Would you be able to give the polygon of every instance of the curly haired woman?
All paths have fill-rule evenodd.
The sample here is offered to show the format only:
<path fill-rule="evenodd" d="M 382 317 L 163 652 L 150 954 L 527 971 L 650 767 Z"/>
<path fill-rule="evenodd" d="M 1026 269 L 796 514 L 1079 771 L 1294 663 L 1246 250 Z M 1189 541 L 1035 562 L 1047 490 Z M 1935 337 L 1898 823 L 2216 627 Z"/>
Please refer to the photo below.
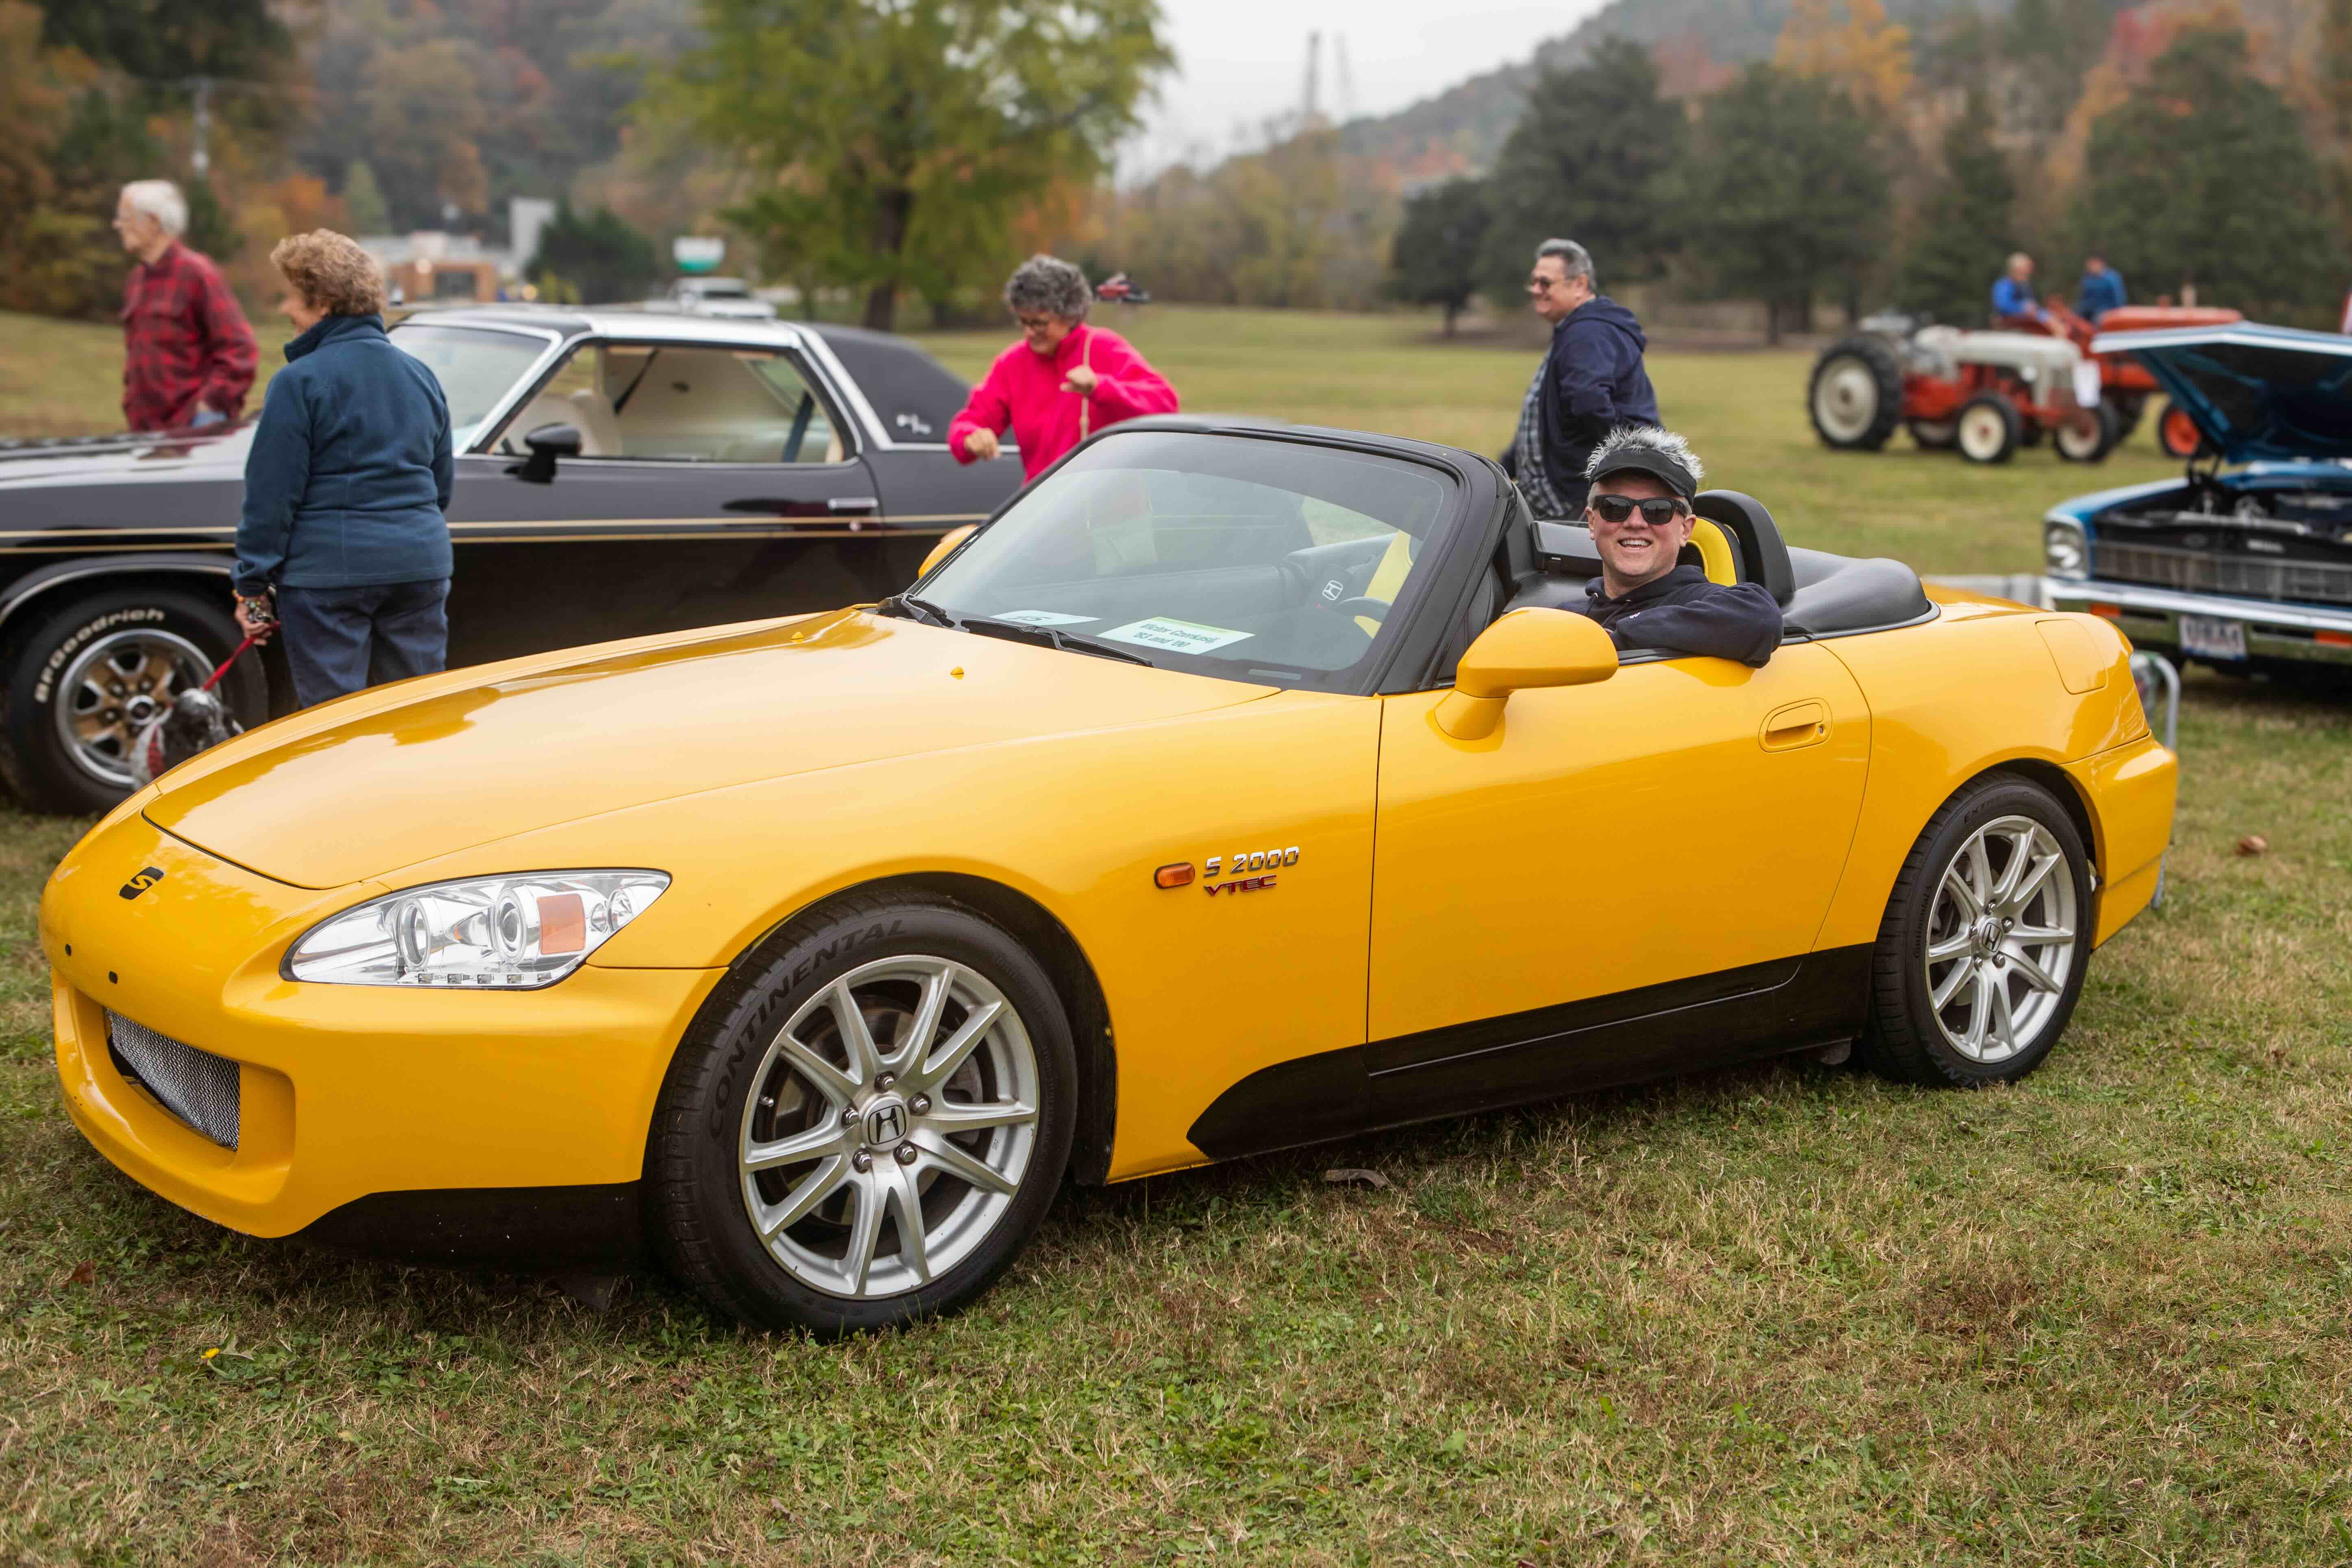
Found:
<path fill-rule="evenodd" d="M 289 366 L 270 381 L 248 458 L 235 571 L 238 624 L 249 635 L 267 635 L 274 595 L 298 701 L 305 707 L 361 689 L 377 678 L 396 679 L 444 669 L 452 550 L 446 517 L 454 475 L 451 430 L 444 393 L 432 371 L 391 343 L 383 323 L 383 289 L 376 264 L 352 239 L 320 229 L 281 240 L 269 257 L 287 284 L 279 310 L 300 331 L 284 349 Z"/>
<path fill-rule="evenodd" d="M 1093 296 L 1079 268 L 1053 257 L 1038 254 L 1016 269 L 1004 289 L 1004 300 L 1023 329 L 1024 340 L 1001 353 L 950 426 L 949 443 L 960 463 L 997 458 L 1000 434 L 1010 426 L 1017 443 L 1025 478 L 1033 479 L 1094 431 L 1139 416 L 1175 412 L 1177 393 L 1120 334 L 1084 322 Z"/>

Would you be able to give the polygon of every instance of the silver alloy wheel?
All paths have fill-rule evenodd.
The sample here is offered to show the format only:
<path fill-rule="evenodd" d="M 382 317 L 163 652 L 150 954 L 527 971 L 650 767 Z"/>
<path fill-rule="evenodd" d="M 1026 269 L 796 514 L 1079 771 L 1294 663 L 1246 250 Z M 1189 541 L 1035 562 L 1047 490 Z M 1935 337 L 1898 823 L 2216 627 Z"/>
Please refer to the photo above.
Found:
<path fill-rule="evenodd" d="M 1859 441 L 1868 433 L 1879 412 L 1880 387 L 1873 368 L 1861 358 L 1847 355 L 1832 360 L 1816 378 L 1813 389 L 1813 412 L 1820 427 L 1836 441 Z"/>
<path fill-rule="evenodd" d="M 1965 455 L 1975 460 L 1987 461 L 2000 452 L 2006 439 L 2007 429 L 2000 413 L 1994 408 L 1979 405 L 1963 411 L 1957 421 L 1957 443 Z"/>
<path fill-rule="evenodd" d="M 52 708 L 56 732 L 65 754 L 85 772 L 110 785 L 126 790 L 132 785 L 131 746 L 142 728 L 170 708 L 179 692 L 200 686 L 212 670 L 212 661 L 190 640 L 160 628 L 142 627 L 115 632 L 94 641 L 75 657 L 58 681 Z"/>
<path fill-rule="evenodd" d="M 740 1130 L 741 1191 L 749 1217 L 770 1255 L 802 1285 L 837 1297 L 876 1299 L 918 1289 L 968 1258 L 1001 1222 L 1027 1170 L 1036 1140 L 1041 1083 L 1034 1051 L 1021 1017 L 1002 992 L 977 971 L 948 959 L 910 955 L 879 959 L 849 972 L 800 1008 L 774 1037 L 755 1072 Z"/>
<path fill-rule="evenodd" d="M 1987 823 L 1967 839 L 1945 868 L 1931 905 L 1923 965 L 1931 1011 L 1950 1047 L 1973 1062 L 1988 1065 L 2007 1061 L 2035 1047 L 2055 1016 L 2077 956 L 2078 929 L 2074 869 L 2052 833 L 2034 818 L 2012 815 Z"/>

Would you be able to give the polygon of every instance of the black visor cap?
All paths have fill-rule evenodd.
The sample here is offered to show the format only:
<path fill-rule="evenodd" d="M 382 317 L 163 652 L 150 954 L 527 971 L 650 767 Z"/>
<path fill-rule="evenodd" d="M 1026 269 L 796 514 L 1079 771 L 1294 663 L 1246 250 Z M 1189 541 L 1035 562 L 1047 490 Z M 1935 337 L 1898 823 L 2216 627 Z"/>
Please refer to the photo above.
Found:
<path fill-rule="evenodd" d="M 1676 459 L 1662 452 L 1639 447 L 1630 447 L 1610 453 L 1604 460 L 1605 466 L 1591 482 L 1596 490 L 1612 475 L 1629 471 L 1646 473 L 1664 483 L 1673 493 L 1688 501 L 1696 495 L 1696 482 L 1688 468 Z"/>

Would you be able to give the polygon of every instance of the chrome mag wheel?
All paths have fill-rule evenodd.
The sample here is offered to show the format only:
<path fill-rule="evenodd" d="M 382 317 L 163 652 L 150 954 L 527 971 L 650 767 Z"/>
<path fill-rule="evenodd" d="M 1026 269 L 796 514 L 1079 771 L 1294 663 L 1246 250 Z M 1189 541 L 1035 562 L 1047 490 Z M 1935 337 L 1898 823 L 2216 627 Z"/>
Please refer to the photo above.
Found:
<path fill-rule="evenodd" d="M 994 984 L 972 968 L 942 957 L 887 956 L 848 971 L 797 1009 L 764 1048 L 741 1119 L 739 1147 L 742 1202 L 762 1247 L 800 1284 L 832 1297 L 867 1300 L 917 1290 L 971 1256 L 1005 1217 L 1036 1151 L 1041 1091 L 1036 1053 L 1018 1011 Z"/>
<path fill-rule="evenodd" d="M 53 710 L 58 742 L 73 763 L 107 785 L 128 790 L 133 780 L 131 763 L 132 743 L 142 728 L 169 709 L 179 693 L 200 686 L 211 671 L 212 662 L 194 643 L 172 632 L 151 626 L 122 630 L 99 638 L 77 653 L 59 679 Z"/>
<path fill-rule="evenodd" d="M 1923 963 L 1930 1011 L 1947 1043 L 1960 1055 L 1979 1065 L 1999 1065 L 2032 1049 L 2061 1016 L 2069 979 L 2078 961 L 2079 929 L 2074 872 L 2064 850 L 2046 826 L 2029 816 L 2010 814 L 1989 821 L 1970 834 L 1945 866 L 1930 903 Z"/>

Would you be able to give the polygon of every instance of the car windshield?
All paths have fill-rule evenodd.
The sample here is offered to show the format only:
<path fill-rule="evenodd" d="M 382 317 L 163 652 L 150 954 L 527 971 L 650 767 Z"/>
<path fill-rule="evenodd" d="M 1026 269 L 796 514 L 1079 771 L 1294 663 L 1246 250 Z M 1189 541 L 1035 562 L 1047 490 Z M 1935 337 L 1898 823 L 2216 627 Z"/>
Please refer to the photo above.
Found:
<path fill-rule="evenodd" d="M 1111 652 L 1163 668 L 1249 681 L 1329 689 L 1354 689 L 1411 608 L 1454 512 L 1455 480 L 1440 470 L 1404 459 L 1286 441 L 1202 433 L 1144 431 L 1117 436 L 1087 448 L 1021 499 L 914 591 L 910 613 L 942 612 L 973 629 Z"/>
<path fill-rule="evenodd" d="M 404 322 L 391 329 L 391 342 L 434 370 L 448 405 L 453 448 L 462 452 L 471 445 L 482 421 L 548 347 L 547 340 L 536 335 L 479 329 Z"/>

